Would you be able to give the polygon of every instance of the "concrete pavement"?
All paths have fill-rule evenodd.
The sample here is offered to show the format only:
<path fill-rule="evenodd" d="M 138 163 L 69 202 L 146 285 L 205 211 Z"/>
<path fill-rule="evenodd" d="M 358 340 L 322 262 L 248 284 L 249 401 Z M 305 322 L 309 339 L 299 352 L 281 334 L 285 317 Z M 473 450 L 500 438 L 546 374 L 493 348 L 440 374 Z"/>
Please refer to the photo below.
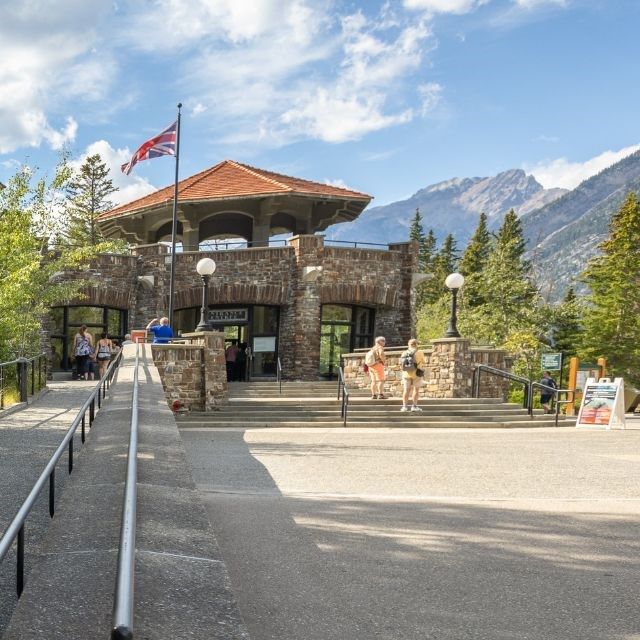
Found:
<path fill-rule="evenodd" d="M 572 428 L 506 431 L 261 429 L 181 430 L 196 483 L 202 492 L 245 620 L 253 640 L 405 640 L 412 639 L 623 640 L 640 639 L 640 617 L 636 605 L 640 574 L 640 495 L 637 478 L 640 461 L 640 430 L 632 420 L 627 431 L 579 431 Z"/>

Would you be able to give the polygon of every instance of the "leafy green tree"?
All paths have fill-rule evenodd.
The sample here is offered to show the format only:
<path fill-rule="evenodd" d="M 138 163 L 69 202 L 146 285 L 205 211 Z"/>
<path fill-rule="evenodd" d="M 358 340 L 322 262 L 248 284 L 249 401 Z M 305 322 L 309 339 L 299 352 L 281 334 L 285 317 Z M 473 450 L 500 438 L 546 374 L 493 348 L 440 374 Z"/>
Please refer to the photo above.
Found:
<path fill-rule="evenodd" d="M 460 272 L 465 278 L 465 283 L 462 292 L 461 309 L 477 306 L 485 302 L 482 292 L 482 280 L 485 267 L 491 251 L 492 239 L 487 226 L 487 217 L 485 213 L 481 213 L 478 225 L 462 256 L 459 267 Z"/>
<path fill-rule="evenodd" d="M 640 286 L 640 206 L 636 193 L 630 193 L 619 210 L 610 221 L 608 238 L 600 244 L 601 254 L 591 260 L 583 274 L 583 280 L 589 286 L 591 293 L 588 297 L 589 304 L 584 313 L 582 345 L 579 351 L 581 356 L 592 361 L 601 356 L 606 357 L 611 371 L 614 375 L 625 378 L 636 386 L 640 386 L 640 300 L 638 293 Z"/>
<path fill-rule="evenodd" d="M 43 318 L 50 307 L 77 297 L 85 282 L 80 280 L 70 281 L 58 278 L 65 270 L 85 268 L 96 251 L 107 249 L 112 245 L 100 245 L 52 251 L 52 240 L 60 231 L 62 211 L 65 205 L 64 196 L 70 176 L 69 168 L 63 158 L 50 182 L 43 178 L 34 181 L 33 171 L 26 166 L 17 172 L 0 193 L 0 309 L 0 356 L 3 360 L 36 353 L 42 348 L 40 341 Z"/>
<path fill-rule="evenodd" d="M 106 240 L 100 230 L 97 219 L 100 214 L 112 208 L 113 204 L 109 199 L 110 195 L 117 191 L 108 175 L 109 170 L 99 154 L 95 154 L 86 158 L 79 171 L 71 178 L 66 187 L 68 198 L 67 210 L 68 222 L 68 229 L 66 233 L 66 239 L 71 246 L 94 246 Z"/>

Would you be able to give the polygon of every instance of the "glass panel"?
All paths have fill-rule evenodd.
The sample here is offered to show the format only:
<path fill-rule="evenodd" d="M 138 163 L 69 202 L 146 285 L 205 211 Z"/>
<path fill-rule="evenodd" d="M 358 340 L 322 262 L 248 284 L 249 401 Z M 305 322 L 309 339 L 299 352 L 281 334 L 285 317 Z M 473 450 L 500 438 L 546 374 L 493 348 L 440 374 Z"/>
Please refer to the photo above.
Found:
<path fill-rule="evenodd" d="M 371 310 L 366 308 L 360 307 L 355 307 L 355 332 L 358 334 L 370 334 L 371 330 L 370 325 L 371 314 Z"/>
<path fill-rule="evenodd" d="M 351 330 L 349 325 L 324 326 L 321 336 L 320 351 L 320 375 L 324 376 L 333 377 L 337 375 L 337 371 L 340 366 L 342 353 L 350 352 Z"/>
<path fill-rule="evenodd" d="M 110 337 L 122 337 L 123 332 L 123 325 L 122 318 L 125 312 L 115 309 L 108 309 L 108 324 L 107 331 Z"/>
<path fill-rule="evenodd" d="M 322 310 L 322 322 L 351 322 L 352 316 L 352 309 L 350 306 L 334 305 L 323 305 Z"/>
<path fill-rule="evenodd" d="M 58 307 L 50 310 L 51 324 L 51 333 L 60 335 L 64 333 L 64 307 Z"/>
<path fill-rule="evenodd" d="M 68 321 L 71 326 L 77 327 L 83 324 L 87 325 L 102 325 L 104 312 L 103 308 L 97 307 L 69 307 L 68 314 Z"/>
<path fill-rule="evenodd" d="M 236 324 L 235 326 L 231 325 L 232 326 L 224 326 L 225 342 L 226 344 L 230 344 L 232 340 L 239 341 L 240 337 L 239 333 L 239 328 Z"/>
<path fill-rule="evenodd" d="M 252 333 L 255 335 L 276 335 L 278 331 L 278 307 L 257 306 L 259 305 L 253 307 L 253 312 Z"/>

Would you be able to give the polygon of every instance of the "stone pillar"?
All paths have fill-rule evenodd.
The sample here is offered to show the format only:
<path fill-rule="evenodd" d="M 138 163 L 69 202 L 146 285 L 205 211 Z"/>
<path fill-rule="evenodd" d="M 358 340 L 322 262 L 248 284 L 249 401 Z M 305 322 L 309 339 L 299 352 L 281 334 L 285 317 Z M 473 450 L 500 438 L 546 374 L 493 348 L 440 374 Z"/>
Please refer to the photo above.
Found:
<path fill-rule="evenodd" d="M 322 276 L 319 267 L 323 267 L 324 253 L 324 240 L 322 236 L 308 235 L 302 235 L 289 238 L 289 244 L 294 248 L 296 264 L 291 284 L 292 297 L 285 322 L 281 323 L 280 333 L 283 368 L 286 376 L 288 372 L 296 371 L 296 378 L 303 380 L 317 380 L 319 375 L 321 318 L 321 288 Z"/>
<path fill-rule="evenodd" d="M 426 373 L 426 388 L 425 395 L 429 398 L 459 398 L 472 397 L 472 385 L 473 363 L 470 347 L 470 340 L 463 338 L 443 338 L 432 341 L 432 349 Z"/>
<path fill-rule="evenodd" d="M 415 337 L 416 317 L 416 307 L 415 309 L 416 296 L 415 289 L 413 285 L 413 274 L 418 271 L 419 257 L 419 245 L 417 241 L 412 240 L 408 242 L 389 244 L 389 250 L 402 253 L 402 282 L 399 294 L 399 298 L 400 319 L 398 327 L 400 336 L 400 343 L 405 344 L 410 338 Z"/>
<path fill-rule="evenodd" d="M 202 383 L 205 411 L 212 411 L 227 403 L 228 399 L 228 385 L 226 375 L 226 365 L 224 351 L 224 333 L 216 330 L 211 332 L 196 332 L 182 335 L 187 338 L 195 338 L 194 342 L 203 346 L 202 365 Z"/>

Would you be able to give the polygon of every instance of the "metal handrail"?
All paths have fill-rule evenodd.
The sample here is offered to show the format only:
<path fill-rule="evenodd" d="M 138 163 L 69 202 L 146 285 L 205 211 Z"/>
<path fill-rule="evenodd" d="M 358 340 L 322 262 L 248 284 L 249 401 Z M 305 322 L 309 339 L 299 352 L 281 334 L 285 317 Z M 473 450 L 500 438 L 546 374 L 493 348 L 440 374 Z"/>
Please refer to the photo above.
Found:
<path fill-rule="evenodd" d="M 344 244 L 349 245 L 354 248 L 366 246 L 379 247 L 383 247 L 388 250 L 389 246 L 388 243 L 380 243 L 357 241 L 349 241 L 329 239 L 325 238 L 324 242 L 325 246 L 332 244 Z"/>
<path fill-rule="evenodd" d="M 560 389 L 553 387 L 534 381 L 532 381 L 530 394 L 531 400 L 529 408 L 529 414 L 533 416 L 533 397 L 534 389 L 537 388 L 551 392 L 554 396 L 555 410 L 555 426 L 558 427 L 559 410 L 560 404 L 567 404 L 574 401 L 573 393 L 574 394 L 576 390 L 564 389 Z M 567 399 L 563 400 L 559 400 L 559 394 L 561 393 L 572 394 L 572 400 Z"/>
<path fill-rule="evenodd" d="M 343 426 L 346 427 L 347 425 L 348 404 L 349 400 L 349 392 L 347 388 L 342 367 L 338 369 L 339 376 L 338 377 L 338 401 L 341 402 L 341 416 L 343 420 Z"/>
<path fill-rule="evenodd" d="M 0 541 L 0 563 L 3 561 L 17 537 L 17 544 L 16 589 L 19 598 L 22 593 L 24 586 L 24 534 L 25 522 L 39 495 L 46 482 L 49 481 L 49 513 L 52 518 L 55 512 L 55 468 L 57 463 L 67 447 L 69 452 L 68 471 L 70 475 L 73 469 L 73 437 L 79 425 L 81 425 L 81 442 L 85 443 L 85 432 L 86 414 L 89 410 L 89 427 L 91 427 L 95 417 L 95 409 L 96 399 L 99 408 L 115 372 L 122 356 L 118 354 L 83 405 L 71 425 L 59 446 L 50 459 L 14 518 L 6 529 Z"/>
<path fill-rule="evenodd" d="M 0 363 L 0 409 L 4 409 L 5 405 L 5 381 L 6 377 L 5 372 L 6 368 L 12 365 L 16 365 L 16 390 L 20 397 L 20 402 L 27 402 L 28 396 L 36 394 L 36 360 L 38 363 L 38 388 L 42 388 L 42 379 L 46 381 L 47 363 L 47 357 L 44 352 L 30 358 L 22 357 L 6 362 Z M 28 371 L 29 364 L 31 364 L 31 393 L 29 394 L 28 379 L 29 378 Z"/>
<path fill-rule="evenodd" d="M 133 383 L 133 390 L 130 433 L 126 477 L 125 482 L 116 582 L 114 601 L 113 624 L 111 635 L 111 640 L 124 640 L 133 638 L 133 614 L 134 592 L 135 552 L 137 482 L 138 415 L 139 411 L 138 390 L 139 345 L 137 345 Z"/>
<path fill-rule="evenodd" d="M 524 393 L 523 408 L 529 409 L 531 388 L 531 382 L 529 379 L 486 365 L 481 365 L 476 365 L 473 372 L 472 385 L 472 397 L 479 398 L 480 388 L 480 376 L 483 370 L 484 371 L 492 375 L 494 375 L 508 379 L 523 385 Z"/>
<path fill-rule="evenodd" d="M 279 356 L 277 359 L 277 381 L 279 385 L 279 394 L 282 395 L 282 366 L 281 361 Z"/>

